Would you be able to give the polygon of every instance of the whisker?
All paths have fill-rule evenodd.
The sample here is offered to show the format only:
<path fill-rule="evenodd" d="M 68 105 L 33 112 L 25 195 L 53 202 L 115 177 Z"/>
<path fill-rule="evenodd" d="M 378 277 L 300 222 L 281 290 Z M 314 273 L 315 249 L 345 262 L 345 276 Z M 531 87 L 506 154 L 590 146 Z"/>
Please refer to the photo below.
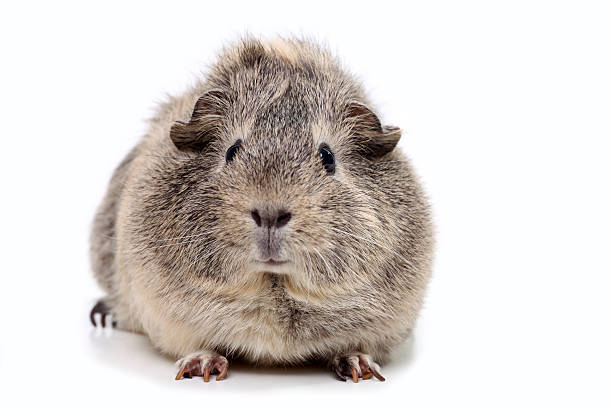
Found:
<path fill-rule="evenodd" d="M 335 252 L 331 251 L 330 250 L 330 254 L 334 255 L 339 262 L 341 267 L 344 268 L 348 269 L 354 276 L 360 280 L 362 280 L 361 276 L 353 269 L 350 267 L 347 261 L 341 259 Z"/>
<path fill-rule="evenodd" d="M 314 269 L 310 255 L 307 250 L 304 252 L 308 258 L 309 265 L 310 267 L 309 274 L 312 276 Z M 311 292 L 311 279 L 306 279 L 306 290 L 309 296 L 310 296 Z"/>
<path fill-rule="evenodd" d="M 334 227 L 330 227 L 332 230 L 345 234 L 354 238 L 359 239 L 377 246 L 390 252 L 394 254 L 406 262 L 407 264 L 412 266 L 414 264 L 408 260 L 396 251 L 383 245 L 378 243 L 378 242 L 353 234 Z"/>
<path fill-rule="evenodd" d="M 332 268 L 328 268 L 329 264 L 328 266 L 327 262 L 321 254 L 316 248 L 311 248 L 314 250 L 324 263 L 325 265 L 325 267 L 329 274 L 332 275 L 333 273 L 331 269 Z"/>

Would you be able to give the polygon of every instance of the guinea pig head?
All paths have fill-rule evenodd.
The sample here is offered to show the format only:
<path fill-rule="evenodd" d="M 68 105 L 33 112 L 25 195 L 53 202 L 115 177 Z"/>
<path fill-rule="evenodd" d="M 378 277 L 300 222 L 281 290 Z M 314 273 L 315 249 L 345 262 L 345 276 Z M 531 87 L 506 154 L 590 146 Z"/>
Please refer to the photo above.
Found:
<path fill-rule="evenodd" d="M 172 127 L 170 137 L 176 150 L 191 158 L 187 163 L 182 163 L 180 172 L 187 175 L 189 188 L 176 208 L 180 215 L 174 221 L 186 224 L 184 229 L 203 238 L 180 250 L 190 254 L 185 259 L 191 273 L 227 281 L 243 281 L 257 275 L 283 275 L 287 282 L 310 287 L 353 280 L 367 280 L 368 257 L 385 246 L 380 241 L 381 221 L 377 187 L 384 175 L 377 169 L 381 159 L 395 148 L 400 136 L 400 129 L 381 126 L 379 119 L 365 104 L 354 100 L 321 103 L 322 97 L 286 82 L 265 97 L 257 100 L 247 99 L 233 91 L 216 89 L 207 92 L 198 99 L 189 122 L 177 122 Z"/>

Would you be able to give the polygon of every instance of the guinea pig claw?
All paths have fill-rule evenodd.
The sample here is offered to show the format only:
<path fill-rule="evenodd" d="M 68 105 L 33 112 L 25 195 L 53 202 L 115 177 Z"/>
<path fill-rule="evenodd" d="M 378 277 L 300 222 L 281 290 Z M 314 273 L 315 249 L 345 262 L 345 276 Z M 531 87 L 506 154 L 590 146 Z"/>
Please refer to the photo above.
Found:
<path fill-rule="evenodd" d="M 175 380 L 177 380 L 177 381 L 181 379 L 182 379 L 186 369 L 186 366 L 182 368 L 176 376 Z"/>
<path fill-rule="evenodd" d="M 225 379 L 227 375 L 229 366 L 227 365 L 229 364 L 224 364 L 220 370 L 219 374 L 216 377 L 216 381 L 220 381 Z"/>
<path fill-rule="evenodd" d="M 340 381 L 346 382 L 346 378 L 345 377 L 342 373 L 339 367 L 337 365 L 333 370 L 335 374 L 337 379 Z"/>
<path fill-rule="evenodd" d="M 357 369 L 353 367 L 351 370 L 353 382 L 356 383 L 358 382 L 359 375 Z"/>
<path fill-rule="evenodd" d="M 373 375 L 380 381 L 383 382 L 386 380 L 376 369 L 372 368 Z"/>
<path fill-rule="evenodd" d="M 208 364 L 205 367 L 203 377 L 203 381 L 205 382 L 209 382 L 210 376 L 210 368 Z"/>

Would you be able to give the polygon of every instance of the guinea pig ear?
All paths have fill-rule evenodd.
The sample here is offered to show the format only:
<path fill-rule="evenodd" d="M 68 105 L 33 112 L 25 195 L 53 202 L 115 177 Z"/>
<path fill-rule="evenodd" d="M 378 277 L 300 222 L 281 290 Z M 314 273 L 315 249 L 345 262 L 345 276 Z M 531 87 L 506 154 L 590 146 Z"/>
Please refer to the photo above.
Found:
<path fill-rule="evenodd" d="M 346 106 L 343 119 L 350 128 L 361 150 L 367 155 L 374 158 L 380 157 L 392 151 L 398 143 L 402 132 L 399 128 L 391 126 L 382 126 L 379 119 L 368 107 L 361 103 L 357 102 L 353 102 Z"/>
<path fill-rule="evenodd" d="M 215 89 L 207 92 L 198 99 L 194 107 L 190 121 L 186 123 L 177 120 L 172 126 L 170 132 L 170 138 L 178 149 L 184 151 L 200 151 L 204 149 L 212 139 L 222 124 L 222 119 L 226 111 L 228 100 L 226 94 L 221 90 Z"/>

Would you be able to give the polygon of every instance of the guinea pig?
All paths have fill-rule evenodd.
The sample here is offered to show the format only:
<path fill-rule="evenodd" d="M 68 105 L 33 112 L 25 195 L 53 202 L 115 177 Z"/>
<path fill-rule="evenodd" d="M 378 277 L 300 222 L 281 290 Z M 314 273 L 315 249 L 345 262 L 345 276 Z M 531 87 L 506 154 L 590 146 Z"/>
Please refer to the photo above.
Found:
<path fill-rule="evenodd" d="M 90 320 L 146 335 L 160 352 L 179 359 L 176 379 L 195 376 L 226 378 L 231 358 L 266 366 L 320 363 L 327 366 L 340 380 L 383 379 L 380 370 L 392 349 L 412 333 L 431 272 L 434 238 L 428 201 L 408 159 L 396 148 L 401 132 L 397 127 L 383 126 L 360 84 L 324 47 L 299 38 L 264 41 L 248 38 L 224 49 L 206 74 L 189 91 L 162 104 L 150 122 L 147 133 L 115 170 L 104 198 L 96 214 L 91 235 L 91 262 L 96 279 L 106 294 L 91 311 Z"/>

